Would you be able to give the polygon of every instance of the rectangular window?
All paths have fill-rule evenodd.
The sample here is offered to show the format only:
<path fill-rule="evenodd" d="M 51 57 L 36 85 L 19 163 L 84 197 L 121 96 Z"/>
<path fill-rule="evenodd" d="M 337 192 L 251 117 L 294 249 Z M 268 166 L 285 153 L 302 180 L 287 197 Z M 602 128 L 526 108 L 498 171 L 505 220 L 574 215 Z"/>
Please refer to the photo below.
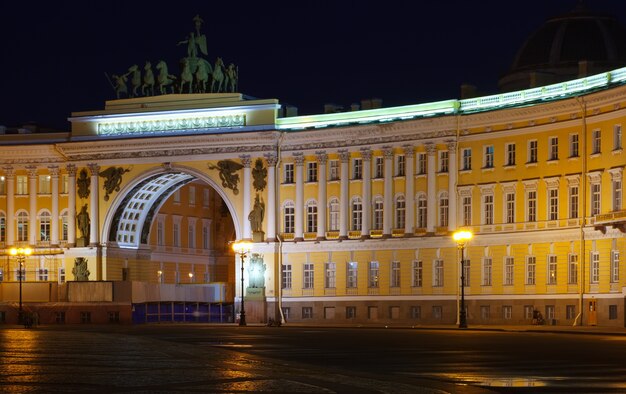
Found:
<path fill-rule="evenodd" d="M 37 270 L 37 280 L 42 281 L 48 281 L 49 276 L 48 269 L 46 268 L 41 268 Z"/>
<path fill-rule="evenodd" d="M 558 137 L 550 137 L 549 140 L 549 155 L 548 160 L 558 160 Z"/>
<path fill-rule="evenodd" d="M 356 288 L 357 286 L 357 269 L 358 267 L 357 262 L 348 262 L 347 265 L 346 288 Z"/>
<path fill-rule="evenodd" d="M 302 319 L 311 319 L 313 316 L 313 308 L 311 307 L 302 307 Z"/>
<path fill-rule="evenodd" d="M 306 289 L 313 289 L 314 287 L 314 265 L 311 263 L 305 263 L 303 266 L 303 288 Z"/>
<path fill-rule="evenodd" d="M 196 200 L 196 190 L 194 186 L 189 186 L 188 193 L 189 191 L 188 200 L 190 206 L 195 206 Z"/>
<path fill-rule="evenodd" d="M 514 166 L 516 162 L 516 147 L 515 143 L 507 143 L 506 146 L 506 166 Z"/>
<path fill-rule="evenodd" d="M 526 284 L 529 285 L 533 285 L 535 284 L 536 272 L 536 258 L 533 256 L 527 256 L 526 259 Z"/>
<path fill-rule="evenodd" d="M 609 320 L 614 320 L 618 318 L 618 310 L 617 305 L 609 305 Z"/>
<path fill-rule="evenodd" d="M 180 245 L 180 234 L 179 225 L 178 223 L 174 223 L 173 225 L 172 232 L 173 238 L 172 243 L 174 247 L 179 247 Z"/>
<path fill-rule="evenodd" d="M 6 180 L 4 176 L 0 176 L 0 195 L 5 195 L 6 193 Z"/>
<path fill-rule="evenodd" d="M 537 203 L 536 198 L 537 194 L 536 191 L 528 191 L 527 194 L 527 222 L 535 222 L 536 220 L 536 213 Z"/>
<path fill-rule="evenodd" d="M 595 130 L 593 131 L 592 132 L 592 154 L 597 154 L 601 153 L 601 131 L 599 130 Z"/>
<path fill-rule="evenodd" d="M 494 208 L 493 201 L 494 198 L 493 195 L 485 195 L 484 198 L 484 224 L 487 225 L 492 225 L 494 220 L 493 211 Z"/>
<path fill-rule="evenodd" d="M 590 261 L 591 259 L 590 267 L 591 265 L 590 279 L 591 283 L 599 283 L 600 271 L 600 256 L 599 252 L 591 252 Z"/>
<path fill-rule="evenodd" d="M 336 264 L 333 262 L 328 262 L 330 263 L 325 263 L 325 288 L 327 288 L 331 289 L 336 287 Z"/>
<path fill-rule="evenodd" d="M 514 284 L 514 257 L 510 256 L 506 256 L 504 259 L 504 285 L 506 285 L 510 286 Z"/>
<path fill-rule="evenodd" d="M 570 134 L 570 157 L 578 157 L 579 155 L 579 138 L 578 134 Z"/>
<path fill-rule="evenodd" d="M 181 197 L 180 189 L 178 189 L 174 192 L 173 197 L 173 202 L 177 204 L 179 204 L 181 201 Z"/>
<path fill-rule="evenodd" d="M 448 151 L 440 151 L 439 154 L 440 172 L 442 173 L 446 173 L 448 172 L 449 164 L 449 155 Z"/>
<path fill-rule="evenodd" d="M 118 311 L 109 311 L 108 313 L 109 323 L 119 323 L 120 321 L 120 312 Z"/>
<path fill-rule="evenodd" d="M 210 205 L 210 189 L 203 189 L 203 207 L 208 208 Z"/>
<path fill-rule="evenodd" d="M 555 255 L 549 255 L 548 257 L 548 261 L 547 274 L 548 272 L 547 283 L 549 285 L 556 285 L 557 283 L 557 256 Z"/>
<path fill-rule="evenodd" d="M 3 282 L 4 280 L 4 269 L 0 268 L 0 282 Z"/>
<path fill-rule="evenodd" d="M 534 306 L 530 305 L 525 305 L 524 308 L 524 318 L 530 320 L 534 318 Z"/>
<path fill-rule="evenodd" d="M 423 281 L 423 268 L 422 261 L 413 261 L 413 265 L 412 286 L 415 287 L 422 287 Z"/>
<path fill-rule="evenodd" d="M 318 178 L 318 163 L 316 162 L 307 162 L 307 182 L 317 182 Z"/>
<path fill-rule="evenodd" d="M 291 264 L 283 264 L 282 267 L 282 288 L 285 289 L 291 289 L 292 287 L 292 268 Z"/>
<path fill-rule="evenodd" d="M 383 211 L 384 203 L 382 199 L 376 199 L 374 203 L 373 224 L 373 229 L 377 230 L 381 230 L 383 227 L 383 220 L 384 216 Z"/>
<path fill-rule="evenodd" d="M 417 170 L 417 174 L 423 175 L 426 174 L 427 168 L 427 157 L 426 153 L 418 153 L 417 156 L 417 165 L 418 163 Z"/>
<path fill-rule="evenodd" d="M 435 259 L 433 265 L 433 287 L 442 287 L 443 285 L 444 275 L 444 271 L 443 260 L 439 259 Z"/>
<path fill-rule="evenodd" d="M 579 187 L 577 186 L 571 186 L 569 189 L 569 217 L 572 218 L 578 218 L 579 214 L 579 208 L 578 210 L 579 202 Z"/>
<path fill-rule="evenodd" d="M 362 179 L 362 159 L 360 158 L 356 158 L 354 159 L 353 160 L 353 178 L 351 179 Z"/>
<path fill-rule="evenodd" d="M 195 247 L 195 225 L 193 224 L 189 224 L 188 227 L 188 247 L 192 249 L 196 248 Z"/>
<path fill-rule="evenodd" d="M 405 156 L 403 155 L 398 155 L 396 159 L 397 169 L 396 173 L 398 177 L 399 176 L 405 176 L 405 171 L 406 167 L 405 162 Z"/>
<path fill-rule="evenodd" d="M 488 305 L 483 305 L 481 306 L 480 307 L 481 315 L 481 319 L 484 320 L 488 320 L 490 317 L 490 306 Z"/>
<path fill-rule="evenodd" d="M 49 175 L 39 175 L 39 194 L 51 194 L 51 176 Z"/>
<path fill-rule="evenodd" d="M 618 250 L 614 250 L 612 251 L 611 252 L 611 282 L 614 283 L 618 283 L 619 281 L 619 271 L 620 255 Z"/>
<path fill-rule="evenodd" d="M 488 145 L 484 147 L 484 168 L 493 168 L 494 166 L 494 146 L 492 145 Z"/>
<path fill-rule="evenodd" d="M 291 311 L 290 307 L 284 307 L 282 308 L 283 312 L 283 315 L 285 320 L 288 321 L 290 319 L 291 315 L 290 311 Z"/>
<path fill-rule="evenodd" d="M 492 258 L 488 257 L 484 257 L 483 260 L 483 286 L 491 286 L 492 284 Z"/>
<path fill-rule="evenodd" d="M 384 158 L 380 156 L 376 157 L 375 158 L 375 166 L 374 177 L 377 178 L 383 178 L 384 176 Z"/>
<path fill-rule="evenodd" d="M 538 158 L 538 141 L 536 140 L 531 140 L 529 141 L 528 142 L 528 158 L 527 162 L 530 163 L 536 163 Z"/>
<path fill-rule="evenodd" d="M 369 261 L 368 280 L 368 287 L 373 288 L 377 288 L 379 285 L 379 262 L 377 261 L 371 261 L 370 263 Z"/>
<path fill-rule="evenodd" d="M 286 205 L 284 211 L 285 211 L 284 218 L 284 232 L 287 233 L 294 233 L 295 225 L 295 207 L 292 205 Z"/>
<path fill-rule="evenodd" d="M 571 284 L 577 284 L 578 280 L 578 255 L 576 254 L 569 254 L 568 259 L 568 283 Z"/>
<path fill-rule="evenodd" d="M 411 318 L 414 319 L 420 319 L 421 317 L 421 306 L 411 306 L 410 310 Z"/>
<path fill-rule="evenodd" d="M 548 193 L 549 195 L 549 220 L 558 220 L 558 200 L 559 202 L 558 193 L 558 189 L 554 188 L 555 189 L 549 189 Z"/>
<path fill-rule="evenodd" d="M 18 195 L 27 195 L 28 193 L 28 180 L 27 176 L 26 176 L 18 175 L 20 176 L 16 176 L 16 189 L 15 194 Z"/>
<path fill-rule="evenodd" d="M 461 169 L 464 170 L 471 170 L 471 148 L 464 148 L 462 152 L 462 160 Z"/>
<path fill-rule="evenodd" d="M 622 183 L 621 179 L 614 179 L 612 183 L 613 183 L 613 211 L 620 211 L 622 206 Z"/>
<path fill-rule="evenodd" d="M 307 232 L 312 233 L 317 231 L 317 205 L 313 204 L 309 204 L 306 208 L 307 212 Z"/>
<path fill-rule="evenodd" d="M 210 248 L 210 232 L 209 225 L 205 224 L 202 229 L 202 239 L 203 249 L 205 249 L 205 250 Z"/>
<path fill-rule="evenodd" d="M 502 316 L 504 320 L 511 320 L 512 318 L 512 306 L 510 305 L 504 305 L 502 308 Z"/>
<path fill-rule="evenodd" d="M 339 165 L 339 161 L 337 160 L 329 160 L 329 180 L 334 181 L 339 179 L 340 175 Z"/>
<path fill-rule="evenodd" d="M 329 230 L 332 231 L 338 231 L 339 229 L 339 201 L 336 199 L 332 199 L 329 204 Z"/>
<path fill-rule="evenodd" d="M 566 305 L 566 319 L 571 320 L 576 318 L 576 306 L 574 305 Z"/>
<path fill-rule="evenodd" d="M 353 201 L 352 206 L 352 225 L 351 229 L 354 231 L 360 231 L 362 228 L 362 202 L 358 199 Z"/>
<path fill-rule="evenodd" d="M 613 135 L 614 139 L 614 150 L 621 150 L 622 148 L 622 132 L 621 125 L 614 125 Z"/>
<path fill-rule="evenodd" d="M 61 324 L 65 323 L 65 312 L 63 311 L 59 311 L 55 312 L 55 323 L 57 324 Z"/>
<path fill-rule="evenodd" d="M 352 319 L 356 318 L 356 307 L 354 306 L 347 306 L 346 309 L 346 318 L 348 319 Z"/>
<path fill-rule="evenodd" d="M 400 287 L 400 262 L 398 261 L 392 261 L 391 266 L 391 276 L 390 287 Z"/>
<path fill-rule="evenodd" d="M 448 225 L 448 215 L 449 211 L 448 208 L 448 204 L 449 200 L 448 200 L 447 196 L 442 196 L 439 201 L 440 201 L 439 208 L 439 224 L 442 228 Z"/>
<path fill-rule="evenodd" d="M 515 193 L 506 193 L 505 197 L 506 199 L 506 218 L 505 222 L 510 224 L 515 222 Z"/>
<path fill-rule="evenodd" d="M 436 320 L 438 320 L 442 319 L 442 307 L 440 306 L 433 306 L 432 309 L 432 318 Z"/>
<path fill-rule="evenodd" d="M 85 312 L 80 312 L 80 320 L 82 324 L 87 324 L 91 323 L 91 312 L 87 311 L 83 311 Z"/>
<path fill-rule="evenodd" d="M 471 197 L 466 196 L 465 198 L 464 196 L 462 201 L 463 207 L 463 225 L 466 226 L 470 226 L 471 224 L 471 212 L 472 210 Z"/>
<path fill-rule="evenodd" d="M 591 216 L 595 216 L 600 214 L 601 192 L 601 187 L 599 183 L 595 183 L 591 184 Z"/>
<path fill-rule="evenodd" d="M 284 167 L 284 183 L 289 184 L 294 183 L 294 164 L 292 163 L 286 163 Z"/>
<path fill-rule="evenodd" d="M 546 305 L 545 310 L 545 319 L 549 321 L 550 323 L 554 318 L 555 320 L 555 306 L 553 305 Z"/>
<path fill-rule="evenodd" d="M 427 226 L 427 198 L 423 195 L 422 195 L 418 198 L 417 221 L 418 228 L 426 228 Z"/>
<path fill-rule="evenodd" d="M 401 197 L 396 200 L 396 207 L 395 228 L 398 229 L 403 229 L 405 228 L 406 208 L 406 202 L 404 198 L 405 197 Z"/>

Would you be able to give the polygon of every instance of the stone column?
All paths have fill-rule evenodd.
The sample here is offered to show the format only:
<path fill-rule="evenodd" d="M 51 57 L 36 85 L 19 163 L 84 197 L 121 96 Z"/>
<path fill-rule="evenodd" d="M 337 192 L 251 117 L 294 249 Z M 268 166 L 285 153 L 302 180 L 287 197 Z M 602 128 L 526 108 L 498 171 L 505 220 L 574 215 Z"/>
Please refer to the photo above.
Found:
<path fill-rule="evenodd" d="M 252 233 L 250 221 L 248 220 L 248 216 L 250 212 L 251 208 L 251 160 L 250 155 L 241 155 L 240 158 L 244 167 L 243 170 L 243 179 L 242 186 L 243 196 L 242 194 L 243 202 L 242 222 L 243 234 L 243 239 L 250 240 L 252 239 Z"/>
<path fill-rule="evenodd" d="M 277 156 L 273 153 L 265 155 L 268 165 L 268 196 L 266 218 L 267 216 L 267 241 L 276 241 L 276 218 L 277 214 L 276 209 L 276 190 L 278 185 L 276 185 L 276 170 Z"/>
<path fill-rule="evenodd" d="M 68 200 L 67 223 L 68 237 L 67 242 L 68 246 L 75 246 L 76 242 L 76 192 L 77 194 L 76 186 L 76 166 L 73 164 L 68 164 L 66 168 L 68 175 Z"/>
<path fill-rule="evenodd" d="M 90 246 L 97 246 L 99 241 L 99 178 L 98 180 L 99 174 L 100 166 L 94 163 L 90 163 L 87 165 L 90 172 L 90 237 L 89 242 Z"/>
<path fill-rule="evenodd" d="M 317 240 L 326 240 L 326 221 L 327 215 L 326 211 L 327 203 L 327 179 L 326 181 L 327 173 L 326 169 L 328 157 L 325 151 L 316 152 L 318 164 L 318 207 L 317 236 Z"/>
<path fill-rule="evenodd" d="M 457 226 L 457 192 L 456 188 L 457 182 L 457 167 L 458 165 L 456 153 L 457 143 L 451 140 L 450 141 L 446 141 L 448 150 L 448 200 L 448 208 L 449 212 L 448 219 L 448 231 L 455 231 Z"/>
<path fill-rule="evenodd" d="M 339 239 L 348 239 L 348 230 L 349 204 L 349 169 L 348 167 L 350 158 L 350 154 L 348 150 L 339 151 L 341 163 L 340 196 L 340 228 Z"/>
<path fill-rule="evenodd" d="M 405 209 L 405 237 L 410 237 L 414 235 L 415 206 L 414 173 L 414 147 L 407 144 L 404 148 L 406 168 L 405 169 L 405 198 L 406 202 Z"/>
<path fill-rule="evenodd" d="M 59 166 L 49 166 L 48 168 L 50 173 L 51 179 L 51 235 L 50 237 L 51 245 L 58 246 L 59 244 Z"/>
<path fill-rule="evenodd" d="M 436 151 L 436 147 L 434 143 L 426 143 L 425 145 L 428 157 L 427 162 L 427 233 L 434 233 L 435 229 L 437 209 L 436 198 L 436 163 L 435 159 Z"/>
<path fill-rule="evenodd" d="M 303 237 L 304 229 L 303 221 L 304 215 L 304 184 L 303 173 L 304 157 L 301 152 L 297 152 L 293 154 L 295 161 L 296 192 L 295 211 L 295 218 L 294 222 L 295 226 L 294 241 L 304 241 L 304 235 Z"/>
<path fill-rule="evenodd" d="M 385 160 L 384 175 L 384 189 L 383 212 L 383 237 L 387 238 L 391 237 L 392 233 L 394 207 L 393 204 L 393 151 L 392 147 L 386 146 L 383 150 Z"/>
<path fill-rule="evenodd" d="M 6 199 L 7 203 L 6 222 L 6 246 L 13 246 L 15 241 L 15 230 L 16 226 L 15 219 L 15 175 L 14 168 L 10 166 L 7 166 L 3 168 L 6 178 L 7 194 Z"/>
<path fill-rule="evenodd" d="M 28 241 L 30 245 L 35 246 L 36 244 L 38 231 L 37 210 L 37 166 L 27 166 L 26 168 L 28 172 L 28 179 L 29 183 L 28 187 L 29 197 L 29 228 Z"/>
<path fill-rule="evenodd" d="M 372 153 L 369 148 L 363 148 L 361 150 L 363 170 L 362 197 L 363 204 L 362 209 L 362 222 L 361 239 L 369 238 L 370 234 L 371 210 L 371 161 Z"/>

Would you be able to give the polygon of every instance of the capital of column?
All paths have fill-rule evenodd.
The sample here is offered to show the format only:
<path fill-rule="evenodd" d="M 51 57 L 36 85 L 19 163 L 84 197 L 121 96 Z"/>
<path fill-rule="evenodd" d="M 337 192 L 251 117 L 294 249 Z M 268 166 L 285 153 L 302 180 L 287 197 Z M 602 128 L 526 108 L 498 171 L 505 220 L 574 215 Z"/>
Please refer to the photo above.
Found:
<path fill-rule="evenodd" d="M 272 167 L 276 166 L 278 159 L 276 154 L 274 153 L 269 153 L 264 155 L 268 164 L 268 166 Z"/>
<path fill-rule="evenodd" d="M 385 159 L 393 159 L 393 148 L 390 146 L 385 146 L 381 149 L 383 149 L 383 152 Z"/>
<path fill-rule="evenodd" d="M 371 149 L 369 148 L 362 148 L 361 151 L 361 153 L 363 161 L 371 161 L 372 153 Z"/>
<path fill-rule="evenodd" d="M 457 142 L 452 140 L 448 140 L 447 142 L 446 140 L 447 147 L 450 152 L 456 152 Z"/>
<path fill-rule="evenodd" d="M 316 157 L 318 162 L 320 165 L 324 165 L 326 164 L 328 160 L 328 156 L 326 152 L 327 151 L 317 151 L 316 153 Z"/>
<path fill-rule="evenodd" d="M 250 168 L 251 166 L 251 156 L 249 155 L 241 155 L 240 158 L 245 169 L 246 168 Z"/>
<path fill-rule="evenodd" d="M 297 166 L 303 166 L 304 162 L 304 156 L 302 152 L 294 152 L 293 155 L 296 165 Z"/>
<path fill-rule="evenodd" d="M 403 148 L 405 155 L 408 158 L 413 158 L 414 156 L 415 149 L 414 146 L 410 145 L 404 145 Z"/>
<path fill-rule="evenodd" d="M 11 166 L 6 166 L 2 168 L 5 174 L 6 178 L 13 178 L 15 175 L 15 169 Z"/>
<path fill-rule="evenodd" d="M 74 164 L 69 164 L 66 166 L 66 170 L 68 174 L 68 176 L 73 177 L 77 176 L 76 175 L 77 168 L 76 167 Z"/>
<path fill-rule="evenodd" d="M 35 166 L 27 166 L 25 167 L 28 173 L 29 178 L 33 178 L 37 177 L 37 167 Z"/>
<path fill-rule="evenodd" d="M 87 166 L 90 172 L 90 175 L 93 176 L 98 176 L 99 174 L 100 166 L 95 163 L 88 163 Z"/>
<path fill-rule="evenodd" d="M 57 166 L 48 166 L 48 170 L 49 170 L 51 176 L 54 177 L 58 177 L 59 175 L 59 167 Z"/>
<path fill-rule="evenodd" d="M 350 159 L 350 152 L 347 150 L 339 150 L 338 153 L 339 153 L 341 162 L 348 163 Z"/>
<path fill-rule="evenodd" d="M 436 153 L 437 149 L 435 144 L 431 142 L 427 142 L 429 143 L 425 143 L 425 147 L 428 155 L 430 156 L 434 156 Z"/>

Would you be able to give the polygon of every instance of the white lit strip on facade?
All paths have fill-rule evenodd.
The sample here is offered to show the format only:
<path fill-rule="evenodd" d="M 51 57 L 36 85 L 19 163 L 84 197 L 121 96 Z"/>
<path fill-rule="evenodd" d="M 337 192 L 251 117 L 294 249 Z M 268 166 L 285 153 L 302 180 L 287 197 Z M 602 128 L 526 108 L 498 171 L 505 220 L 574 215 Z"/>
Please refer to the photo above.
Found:
<path fill-rule="evenodd" d="M 98 135 L 143 134 L 164 133 L 168 132 L 201 129 L 216 128 L 240 127 L 245 126 L 245 115 L 238 112 L 238 114 L 211 116 L 194 116 L 178 118 L 141 119 L 129 121 L 121 121 L 102 123 L 98 123 Z"/>

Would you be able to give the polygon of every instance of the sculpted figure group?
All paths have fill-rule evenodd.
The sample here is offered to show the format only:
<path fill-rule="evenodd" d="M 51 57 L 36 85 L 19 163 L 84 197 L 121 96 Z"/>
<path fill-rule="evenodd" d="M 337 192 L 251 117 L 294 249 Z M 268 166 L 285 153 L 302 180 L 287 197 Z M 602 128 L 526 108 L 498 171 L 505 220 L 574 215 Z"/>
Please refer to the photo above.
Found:
<path fill-rule="evenodd" d="M 156 94 L 181 93 L 207 93 L 236 92 L 238 88 L 238 68 L 231 62 L 227 68 L 219 56 L 213 65 L 201 55 L 208 56 L 206 36 L 199 31 L 204 20 L 197 14 L 193 19 L 196 31 L 191 33 L 176 45 L 186 44 L 187 57 L 180 60 L 180 67 L 181 71 L 179 75 L 171 74 L 165 61 L 161 59 L 156 66 L 156 78 L 150 61 L 146 62 L 143 69 L 136 64 L 129 67 L 125 73 L 109 75 L 104 73 L 115 92 L 118 99 L 127 97 L 152 96 Z M 130 76 L 130 90 L 128 84 Z"/>

